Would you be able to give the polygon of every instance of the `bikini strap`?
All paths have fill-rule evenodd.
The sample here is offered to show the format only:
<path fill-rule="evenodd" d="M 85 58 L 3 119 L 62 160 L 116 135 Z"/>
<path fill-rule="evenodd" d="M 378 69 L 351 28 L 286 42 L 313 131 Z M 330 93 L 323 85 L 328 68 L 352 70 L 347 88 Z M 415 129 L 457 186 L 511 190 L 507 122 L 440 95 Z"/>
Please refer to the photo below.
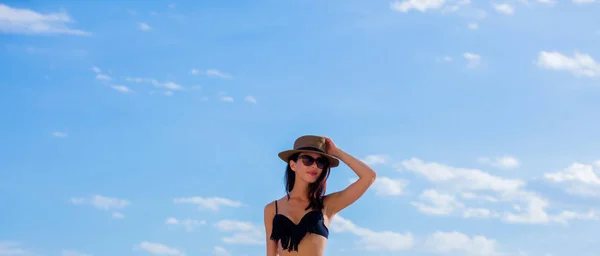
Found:
<path fill-rule="evenodd" d="M 273 201 L 275 202 L 276 212 L 277 213 L 278 213 L 278 209 L 277 200 Z"/>

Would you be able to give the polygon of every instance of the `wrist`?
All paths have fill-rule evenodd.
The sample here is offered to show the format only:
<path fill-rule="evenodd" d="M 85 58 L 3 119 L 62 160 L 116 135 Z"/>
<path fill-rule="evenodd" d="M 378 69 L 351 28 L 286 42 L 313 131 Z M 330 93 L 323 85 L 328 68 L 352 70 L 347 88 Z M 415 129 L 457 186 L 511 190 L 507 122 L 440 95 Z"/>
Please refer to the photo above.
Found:
<path fill-rule="evenodd" d="M 334 149 L 336 150 L 332 150 L 328 153 L 331 155 L 337 158 L 339 158 L 343 155 L 344 151 L 338 148 Z"/>

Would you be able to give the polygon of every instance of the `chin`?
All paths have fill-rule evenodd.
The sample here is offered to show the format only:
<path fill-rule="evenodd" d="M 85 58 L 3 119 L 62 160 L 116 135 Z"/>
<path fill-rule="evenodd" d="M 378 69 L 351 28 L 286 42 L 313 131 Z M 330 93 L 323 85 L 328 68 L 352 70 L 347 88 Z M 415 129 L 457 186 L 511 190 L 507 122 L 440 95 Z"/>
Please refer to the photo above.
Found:
<path fill-rule="evenodd" d="M 318 178 L 318 177 L 313 178 L 311 175 L 307 180 L 309 183 L 313 183 L 317 182 Z"/>

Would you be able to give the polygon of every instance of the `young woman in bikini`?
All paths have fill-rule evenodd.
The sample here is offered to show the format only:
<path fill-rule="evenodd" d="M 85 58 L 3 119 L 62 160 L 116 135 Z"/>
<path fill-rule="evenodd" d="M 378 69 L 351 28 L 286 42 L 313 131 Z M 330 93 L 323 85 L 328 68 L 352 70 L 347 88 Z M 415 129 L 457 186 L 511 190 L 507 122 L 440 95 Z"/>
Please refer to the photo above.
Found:
<path fill-rule="evenodd" d="M 264 208 L 264 223 L 266 234 L 266 256 L 323 256 L 329 233 L 328 227 L 336 214 L 360 198 L 376 179 L 376 173 L 368 166 L 336 146 L 330 138 L 320 136 L 307 135 L 297 138 L 292 149 L 280 152 L 278 156 L 287 163 L 285 174 L 286 195 L 267 204 Z M 329 175 L 330 169 L 339 166 L 340 160 L 350 167 L 358 175 L 358 180 L 340 191 L 325 195 L 326 181 Z"/>

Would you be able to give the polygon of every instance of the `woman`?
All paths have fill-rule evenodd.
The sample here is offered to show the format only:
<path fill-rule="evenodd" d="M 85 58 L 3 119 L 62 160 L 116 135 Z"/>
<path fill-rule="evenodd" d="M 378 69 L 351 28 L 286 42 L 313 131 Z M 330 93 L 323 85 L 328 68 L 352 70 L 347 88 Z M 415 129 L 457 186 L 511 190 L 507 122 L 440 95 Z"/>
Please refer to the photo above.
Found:
<path fill-rule="evenodd" d="M 323 256 L 329 232 L 328 228 L 333 217 L 339 212 L 360 198 L 376 179 L 376 173 L 365 164 L 337 147 L 331 139 L 322 136 L 306 135 L 296 139 L 293 149 L 280 152 L 279 157 L 287 163 L 285 178 L 287 195 L 264 206 L 264 224 L 266 232 L 267 256 L 286 256 L 290 255 L 305 256 Z M 338 167 L 340 160 L 349 166 L 358 175 L 359 179 L 341 191 L 325 195 L 326 182 L 331 168 Z"/>

